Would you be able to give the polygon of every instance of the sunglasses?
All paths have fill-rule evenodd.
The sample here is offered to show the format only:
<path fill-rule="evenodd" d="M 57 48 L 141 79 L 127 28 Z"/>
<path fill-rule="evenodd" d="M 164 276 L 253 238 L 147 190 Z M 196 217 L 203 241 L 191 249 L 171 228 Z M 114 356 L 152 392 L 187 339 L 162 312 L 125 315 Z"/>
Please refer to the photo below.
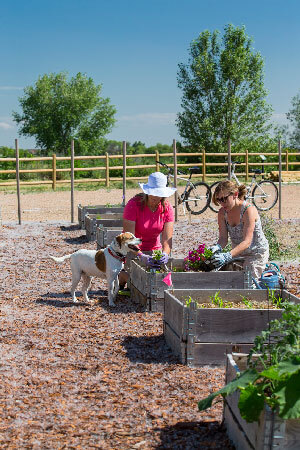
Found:
<path fill-rule="evenodd" d="M 221 203 L 225 203 L 230 195 L 233 195 L 231 194 L 227 194 L 229 195 L 219 198 L 216 199 L 216 200 Z"/>

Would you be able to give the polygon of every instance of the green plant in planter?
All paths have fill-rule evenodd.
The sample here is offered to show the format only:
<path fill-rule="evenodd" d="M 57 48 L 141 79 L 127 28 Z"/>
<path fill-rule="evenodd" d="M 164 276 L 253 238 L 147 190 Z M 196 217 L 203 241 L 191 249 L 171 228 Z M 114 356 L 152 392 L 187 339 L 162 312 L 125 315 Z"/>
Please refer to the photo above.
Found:
<path fill-rule="evenodd" d="M 250 309 L 253 307 L 253 303 L 248 298 L 244 296 L 241 296 L 241 299 L 242 301 L 245 305 L 247 307 Z"/>
<path fill-rule="evenodd" d="M 268 329 L 255 338 L 254 345 L 248 356 L 248 368 L 237 376 L 234 380 L 218 391 L 197 403 L 200 411 L 209 408 L 216 397 L 220 395 L 224 398 L 228 395 L 238 390 L 240 391 L 240 397 L 238 405 L 242 417 L 248 422 L 257 421 L 266 403 L 275 411 L 278 411 L 279 416 L 284 419 L 293 419 L 300 418 L 300 304 L 284 302 L 284 311 L 280 320 L 271 321 Z"/>
<path fill-rule="evenodd" d="M 223 308 L 224 307 L 224 303 L 222 299 L 219 295 L 219 293 L 220 291 L 217 292 L 213 295 L 215 296 L 209 296 L 209 297 L 211 301 L 211 303 L 212 303 L 219 308 Z"/>
<path fill-rule="evenodd" d="M 152 253 L 152 258 L 157 261 L 158 261 L 163 257 L 163 253 L 160 249 L 158 250 L 153 250 Z"/>

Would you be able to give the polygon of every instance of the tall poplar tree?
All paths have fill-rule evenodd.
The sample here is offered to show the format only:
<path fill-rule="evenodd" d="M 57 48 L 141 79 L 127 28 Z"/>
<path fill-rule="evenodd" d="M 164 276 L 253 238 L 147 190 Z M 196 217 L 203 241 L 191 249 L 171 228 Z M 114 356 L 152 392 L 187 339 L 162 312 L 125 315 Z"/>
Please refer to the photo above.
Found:
<path fill-rule="evenodd" d="M 237 144 L 247 139 L 254 140 L 266 133 L 271 126 L 268 122 L 271 116 L 272 109 L 266 102 L 267 93 L 264 87 L 264 62 L 260 54 L 252 49 L 252 40 L 246 34 L 244 26 L 238 27 L 229 24 L 225 26 L 222 38 L 219 31 L 204 31 L 190 45 L 188 64 L 179 64 L 178 77 L 178 85 L 182 90 L 182 112 L 178 113 L 177 122 L 179 132 L 185 143 L 194 147 L 219 152 L 226 150 L 228 139 Z"/>

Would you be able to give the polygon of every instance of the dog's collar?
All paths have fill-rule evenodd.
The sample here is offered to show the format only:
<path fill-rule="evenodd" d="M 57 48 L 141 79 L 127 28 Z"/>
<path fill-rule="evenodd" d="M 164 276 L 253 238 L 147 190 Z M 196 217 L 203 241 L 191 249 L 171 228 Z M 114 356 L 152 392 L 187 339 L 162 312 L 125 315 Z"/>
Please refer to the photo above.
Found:
<path fill-rule="evenodd" d="M 124 263 L 126 262 L 126 258 L 125 256 L 121 254 L 116 252 L 117 253 L 113 253 L 110 248 L 108 248 L 108 252 L 115 258 L 119 260 Z"/>

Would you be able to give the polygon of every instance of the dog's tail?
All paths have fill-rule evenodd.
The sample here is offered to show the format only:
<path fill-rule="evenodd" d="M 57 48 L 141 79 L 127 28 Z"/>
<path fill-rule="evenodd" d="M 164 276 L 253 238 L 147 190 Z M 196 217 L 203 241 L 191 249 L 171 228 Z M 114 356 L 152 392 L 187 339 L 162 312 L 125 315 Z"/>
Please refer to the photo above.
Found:
<path fill-rule="evenodd" d="M 68 259 L 70 259 L 70 258 L 72 254 L 69 254 L 61 257 L 57 257 L 51 256 L 49 254 L 49 258 L 58 263 L 61 263 Z"/>

